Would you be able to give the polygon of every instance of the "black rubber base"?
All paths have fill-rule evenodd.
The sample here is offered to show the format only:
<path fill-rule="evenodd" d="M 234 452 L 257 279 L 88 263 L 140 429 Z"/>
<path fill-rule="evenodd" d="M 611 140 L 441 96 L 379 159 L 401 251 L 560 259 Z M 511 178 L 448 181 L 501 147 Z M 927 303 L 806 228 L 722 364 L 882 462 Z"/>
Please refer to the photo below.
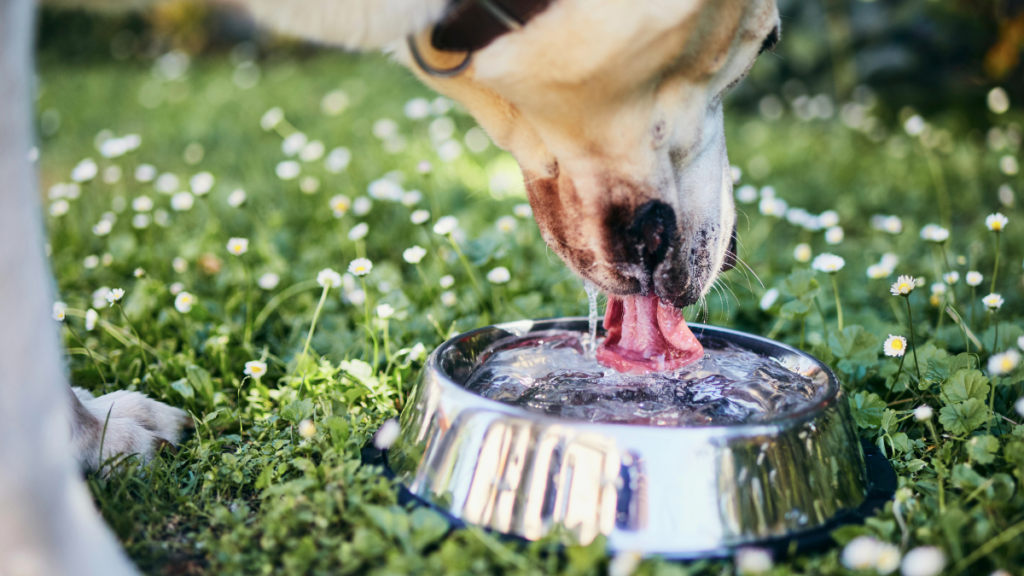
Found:
<path fill-rule="evenodd" d="M 874 514 L 893 498 L 897 485 L 897 477 L 891 464 L 876 446 L 866 441 L 862 441 L 868 484 L 868 492 L 864 501 L 855 509 L 841 511 L 823 525 L 787 536 L 746 543 L 744 547 L 757 547 L 771 550 L 776 560 L 795 553 L 823 550 L 835 545 L 830 533 L 843 525 L 860 524 Z M 442 515 L 453 529 L 465 528 L 466 522 L 412 493 L 403 484 L 398 484 L 398 502 L 403 505 L 411 503 L 430 508 Z M 365 465 L 380 466 L 385 477 L 393 480 L 395 476 L 388 464 L 387 453 L 372 447 L 362 449 L 362 460 Z M 720 548 L 699 553 L 677 554 L 665 554 L 666 559 L 689 560 L 732 557 L 735 548 Z M 527 542 L 522 537 L 487 530 L 508 541 Z"/>

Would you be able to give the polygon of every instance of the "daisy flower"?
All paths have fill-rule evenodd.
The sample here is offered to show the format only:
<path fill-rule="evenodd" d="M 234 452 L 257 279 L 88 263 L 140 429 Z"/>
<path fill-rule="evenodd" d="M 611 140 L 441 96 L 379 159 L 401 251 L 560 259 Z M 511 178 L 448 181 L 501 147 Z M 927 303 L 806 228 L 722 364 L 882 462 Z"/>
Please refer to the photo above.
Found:
<path fill-rule="evenodd" d="M 805 243 L 799 243 L 794 249 L 793 256 L 796 261 L 801 263 L 805 263 L 810 261 L 812 257 L 812 250 L 809 244 Z"/>
<path fill-rule="evenodd" d="M 52 315 L 53 319 L 62 322 L 65 320 L 66 312 L 66 303 L 58 301 L 53 304 L 52 309 Z"/>
<path fill-rule="evenodd" d="M 143 195 L 133 199 L 132 203 L 132 207 L 134 211 L 139 212 L 148 212 L 152 210 L 154 206 L 152 199 L 147 196 Z"/>
<path fill-rule="evenodd" d="M 76 182 L 86 182 L 92 180 L 98 173 L 98 167 L 95 161 L 90 158 L 86 158 L 78 163 L 73 169 L 71 173 L 71 179 Z"/>
<path fill-rule="evenodd" d="M 245 238 L 232 237 L 234 238 L 230 238 L 226 246 L 229 253 L 236 256 L 240 256 L 244 254 L 248 251 L 249 240 Z"/>
<path fill-rule="evenodd" d="M 375 434 L 373 441 L 375 447 L 381 450 L 387 449 L 397 440 L 400 433 L 400 428 L 398 423 L 395 419 L 390 419 L 385 422 Z"/>
<path fill-rule="evenodd" d="M 357 224 L 351 228 L 348 234 L 348 238 L 353 241 L 363 240 L 368 234 L 368 223 L 362 222 Z"/>
<path fill-rule="evenodd" d="M 874 567 L 879 574 L 886 575 L 891 574 L 899 568 L 902 557 L 898 547 L 889 543 L 880 543 L 878 554 Z"/>
<path fill-rule="evenodd" d="M 636 571 L 642 560 L 641 554 L 634 552 L 619 552 L 610 560 L 608 567 L 608 576 L 631 576 Z"/>
<path fill-rule="evenodd" d="M 443 216 L 436 222 L 433 228 L 434 232 L 440 235 L 447 235 L 454 231 L 458 226 L 458 220 L 453 216 Z"/>
<path fill-rule="evenodd" d="M 999 309 L 1003 305 L 1004 301 L 1000 294 L 995 293 L 991 293 L 983 298 L 982 301 L 983 303 L 989 311 L 995 311 Z"/>
<path fill-rule="evenodd" d="M 1021 358 L 1021 354 L 1015 349 L 1011 348 L 1005 352 L 993 355 L 989 358 L 988 365 L 988 370 L 991 375 L 999 375 L 1006 374 L 1012 371 L 1019 365 Z"/>
<path fill-rule="evenodd" d="M 902 573 L 905 576 L 937 576 L 944 569 L 946 562 L 945 554 L 939 548 L 928 546 L 922 546 L 913 549 L 908 552 L 901 563 Z"/>
<path fill-rule="evenodd" d="M 887 267 L 880 263 L 878 264 L 870 265 L 866 272 L 869 279 L 881 279 L 887 277 L 892 274 L 892 269 Z"/>
<path fill-rule="evenodd" d="M 941 296 L 947 293 L 947 285 L 943 283 L 933 283 L 930 288 L 932 294 Z"/>
<path fill-rule="evenodd" d="M 812 268 L 819 271 L 829 273 L 835 273 L 841 270 L 845 266 L 845 261 L 842 257 L 828 253 L 824 253 L 817 256 L 812 263 Z"/>
<path fill-rule="evenodd" d="M 532 217 L 532 209 L 529 204 L 523 203 L 524 204 L 519 204 L 513 207 L 513 214 L 517 217 L 524 219 Z"/>
<path fill-rule="evenodd" d="M 499 232 L 506 233 L 510 233 L 514 232 L 517 226 L 516 219 L 512 216 L 501 216 L 496 222 L 496 227 Z"/>
<path fill-rule="evenodd" d="M 775 304 L 781 292 L 776 288 L 772 288 L 767 290 L 760 300 L 759 305 L 762 310 L 769 310 Z"/>
<path fill-rule="evenodd" d="M 305 162 L 312 162 L 321 159 L 326 151 L 324 143 L 318 140 L 314 140 L 303 146 L 299 154 L 300 159 Z"/>
<path fill-rule="evenodd" d="M 298 427 L 298 431 L 301 437 L 307 439 L 311 438 L 316 435 L 317 430 L 315 425 L 312 421 L 308 419 L 304 419 L 299 423 Z"/>
<path fill-rule="evenodd" d="M 457 302 L 457 297 L 455 293 L 451 291 L 445 291 L 440 294 L 440 299 L 442 304 L 447 307 L 453 307 Z"/>
<path fill-rule="evenodd" d="M 1017 343 L 1018 347 L 1024 350 L 1024 336 L 1022 336 L 1018 338 Z"/>
<path fill-rule="evenodd" d="M 960 277 L 959 273 L 955 271 L 951 271 L 943 275 L 943 279 L 949 286 L 955 285 L 959 281 Z"/>
<path fill-rule="evenodd" d="M 179 179 L 174 173 L 164 173 L 155 179 L 154 188 L 159 192 L 166 194 L 171 194 L 179 190 Z"/>
<path fill-rule="evenodd" d="M 187 191 L 183 191 L 174 194 L 171 198 L 171 206 L 174 211 L 188 211 L 194 206 L 194 198 L 193 194 Z"/>
<path fill-rule="evenodd" d="M 133 272 L 133 276 L 136 278 L 140 278 L 146 274 L 146 272 L 144 268 L 138 267 Z"/>
<path fill-rule="evenodd" d="M 282 152 L 287 156 L 292 157 L 299 153 L 303 147 L 307 144 L 308 138 L 303 132 L 295 132 L 288 135 L 282 142 Z"/>
<path fill-rule="evenodd" d="M 317 280 L 318 284 L 322 287 L 329 288 L 336 288 L 342 285 L 342 278 L 340 274 L 331 268 L 325 268 L 318 273 Z"/>
<path fill-rule="evenodd" d="M 451 275 L 444 275 L 439 279 L 439 283 L 442 288 L 445 289 L 449 288 L 454 285 L 454 277 Z"/>
<path fill-rule="evenodd" d="M 280 124 L 284 119 L 284 115 L 283 110 L 279 107 L 273 107 L 265 112 L 261 118 L 260 123 L 261 127 L 264 131 L 268 131 L 272 130 Z"/>
<path fill-rule="evenodd" d="M 758 192 L 755 186 L 748 184 L 738 188 L 735 194 L 738 201 L 745 204 L 749 204 L 755 202 L 758 198 Z"/>
<path fill-rule="evenodd" d="M 267 371 L 267 364 L 257 360 L 245 362 L 244 373 L 256 380 L 259 380 Z"/>
<path fill-rule="evenodd" d="M 910 294 L 917 284 L 916 280 L 913 277 L 905 275 L 901 275 L 891 287 L 890 292 L 895 296 L 906 296 Z"/>
<path fill-rule="evenodd" d="M 241 206 L 245 201 L 247 197 L 246 192 L 242 188 L 236 189 L 229 194 L 227 198 L 227 204 L 231 207 L 236 208 Z"/>
<path fill-rule="evenodd" d="M 905 337 L 890 334 L 883 344 L 883 349 L 886 356 L 895 357 L 901 357 L 905 354 L 907 346 L 907 341 Z"/>
<path fill-rule="evenodd" d="M 64 215 L 69 211 L 70 205 L 65 199 L 61 199 L 51 203 L 49 211 L 51 216 L 56 217 L 60 217 Z"/>
<path fill-rule="evenodd" d="M 135 180 L 141 183 L 147 183 L 153 181 L 157 175 L 157 171 L 155 167 L 149 164 L 140 164 L 134 171 Z"/>
<path fill-rule="evenodd" d="M 124 296 L 125 292 L 122 288 L 115 288 L 110 290 L 105 294 L 105 298 L 111 307 L 117 302 L 121 300 Z"/>
<path fill-rule="evenodd" d="M 821 213 L 818 217 L 819 221 L 823 227 L 828 228 L 836 227 L 839 222 L 839 216 L 837 212 L 833 210 L 828 210 Z"/>
<path fill-rule="evenodd" d="M 426 254 L 426 250 L 419 246 L 414 246 L 403 251 L 403 259 L 410 264 L 418 264 Z"/>
<path fill-rule="evenodd" d="M 301 173 L 301 167 L 299 163 L 291 160 L 281 162 L 275 167 L 275 172 L 279 179 L 287 181 L 294 179 Z"/>
<path fill-rule="evenodd" d="M 266 290 L 273 290 L 279 284 L 280 278 L 278 274 L 271 272 L 263 274 L 258 280 L 257 283 L 260 288 Z"/>
<path fill-rule="evenodd" d="M 180 293 L 184 291 L 184 284 L 180 282 L 176 282 L 169 285 L 168 289 L 171 295 L 176 296 Z"/>
<path fill-rule="evenodd" d="M 882 229 L 887 233 L 894 235 L 901 233 L 903 225 L 901 219 L 897 216 L 887 216 L 882 224 Z"/>
<path fill-rule="evenodd" d="M 364 291 L 360 289 L 355 289 L 345 293 L 344 298 L 350 303 L 356 306 L 360 306 L 364 304 L 366 296 Z"/>
<path fill-rule="evenodd" d="M 339 147 L 330 151 L 324 161 L 324 165 L 326 170 L 331 173 L 340 173 L 344 171 L 350 163 L 352 158 L 352 154 L 350 150 L 344 147 Z"/>
<path fill-rule="evenodd" d="M 188 261 L 181 257 L 175 257 L 172 261 L 172 267 L 175 272 L 181 274 L 186 272 L 188 268 Z"/>
<path fill-rule="evenodd" d="M 215 181 L 214 176 L 209 172 L 205 171 L 196 174 L 191 177 L 189 182 L 192 191 L 195 195 L 200 196 L 204 195 L 212 189 Z"/>
<path fill-rule="evenodd" d="M 411 190 L 406 192 L 402 195 L 401 202 L 404 206 L 409 207 L 415 206 L 417 204 L 422 200 L 423 196 L 422 192 L 418 190 Z"/>
<path fill-rule="evenodd" d="M 414 224 L 419 225 L 424 223 L 430 219 L 430 212 L 424 209 L 420 209 L 413 212 L 410 217 L 410 221 Z"/>
<path fill-rule="evenodd" d="M 915 419 L 919 421 L 925 421 L 930 420 L 933 416 L 934 412 L 930 405 L 921 405 L 916 408 L 913 413 Z"/>
<path fill-rule="evenodd" d="M 388 319 L 394 315 L 395 309 L 390 305 L 386 303 L 377 306 L 376 311 L 377 316 L 381 319 Z"/>
<path fill-rule="evenodd" d="M 989 230 L 999 232 L 1003 230 L 1008 223 L 1008 218 L 1001 213 L 995 213 L 986 217 L 985 223 Z"/>
<path fill-rule="evenodd" d="M 840 558 L 843 565 L 850 570 L 866 570 L 873 567 L 877 561 L 881 551 L 880 547 L 882 543 L 870 536 L 858 536 L 852 540 L 844 547 Z"/>
<path fill-rule="evenodd" d="M 429 161 L 425 160 L 421 160 L 417 165 L 416 169 L 419 174 L 430 174 L 432 170 L 432 165 Z"/>
<path fill-rule="evenodd" d="M 966 281 L 969 286 L 975 287 L 980 285 L 983 281 L 983 276 L 980 272 L 976 271 L 969 271 L 966 275 Z"/>
<path fill-rule="evenodd" d="M 181 313 L 187 313 L 191 311 L 195 301 L 194 297 L 188 292 L 179 292 L 176 297 L 174 304 L 175 308 Z"/>
<path fill-rule="evenodd" d="M 332 210 L 335 217 L 340 218 L 347 213 L 351 206 L 351 201 L 346 195 L 334 195 L 329 201 L 329 206 Z"/>
<path fill-rule="evenodd" d="M 92 331 L 95 327 L 98 321 L 99 317 L 98 312 L 94 309 L 91 308 L 86 311 L 85 318 L 85 327 L 87 331 Z"/>
<path fill-rule="evenodd" d="M 351 262 L 348 268 L 348 272 L 358 277 L 366 276 L 372 269 L 373 265 L 369 259 L 365 258 L 357 258 Z"/>
<path fill-rule="evenodd" d="M 488 272 L 486 276 L 488 281 L 495 284 L 503 284 L 508 282 L 511 278 L 509 270 L 505 267 L 497 267 Z"/>
<path fill-rule="evenodd" d="M 939 243 L 945 242 L 949 237 L 949 230 L 936 224 L 928 224 L 921 229 L 920 236 L 923 240 Z"/>
<path fill-rule="evenodd" d="M 105 220 L 100 220 L 97 224 L 92 227 L 92 230 L 95 235 L 100 237 L 105 236 L 111 232 L 113 224 L 110 220 L 103 219 Z"/>

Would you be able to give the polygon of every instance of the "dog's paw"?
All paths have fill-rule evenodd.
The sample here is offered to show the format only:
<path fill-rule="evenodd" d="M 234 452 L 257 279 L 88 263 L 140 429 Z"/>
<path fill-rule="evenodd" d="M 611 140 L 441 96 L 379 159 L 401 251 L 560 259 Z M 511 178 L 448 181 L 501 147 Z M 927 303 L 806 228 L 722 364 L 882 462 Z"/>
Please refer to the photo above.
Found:
<path fill-rule="evenodd" d="M 184 427 L 192 424 L 189 415 L 184 411 L 151 399 L 138 392 L 117 391 L 96 398 L 85 390 L 74 388 L 72 436 L 77 457 L 83 468 L 94 470 L 115 456 L 139 455 L 144 462 L 148 462 L 163 444 L 175 445 Z"/>

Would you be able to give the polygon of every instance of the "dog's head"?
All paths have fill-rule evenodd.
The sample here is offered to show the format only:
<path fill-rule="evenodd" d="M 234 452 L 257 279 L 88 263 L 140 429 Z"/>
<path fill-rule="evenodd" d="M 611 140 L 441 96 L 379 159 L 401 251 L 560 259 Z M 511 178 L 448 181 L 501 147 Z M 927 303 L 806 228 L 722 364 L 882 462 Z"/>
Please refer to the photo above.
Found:
<path fill-rule="evenodd" d="M 544 240 L 575 272 L 614 295 L 654 294 L 680 307 L 693 303 L 705 294 L 719 272 L 733 265 L 735 216 L 731 174 L 724 137 L 722 98 L 745 75 L 759 54 L 777 41 L 780 32 L 775 0 L 668 0 L 637 2 L 622 0 L 556 0 L 521 30 L 503 35 L 473 55 L 470 66 L 456 77 L 438 78 L 419 73 L 430 86 L 464 104 L 497 144 L 512 153 L 520 164 L 531 204 Z M 425 60 L 440 68 L 462 61 L 463 55 L 436 51 L 424 39 L 417 43 Z M 400 54 L 414 70 L 409 53 Z"/>

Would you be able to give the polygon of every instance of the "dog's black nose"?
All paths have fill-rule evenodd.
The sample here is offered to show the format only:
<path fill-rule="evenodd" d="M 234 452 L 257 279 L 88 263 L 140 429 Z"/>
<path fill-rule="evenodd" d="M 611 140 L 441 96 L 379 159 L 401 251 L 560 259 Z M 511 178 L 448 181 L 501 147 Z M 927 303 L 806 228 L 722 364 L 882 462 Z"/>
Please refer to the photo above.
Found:
<path fill-rule="evenodd" d="M 655 269 L 665 257 L 672 242 L 676 235 L 676 220 L 674 210 L 666 203 L 656 200 L 651 200 L 634 210 L 633 221 L 627 232 L 632 244 L 636 249 L 644 268 L 648 273 L 653 275 Z"/>

